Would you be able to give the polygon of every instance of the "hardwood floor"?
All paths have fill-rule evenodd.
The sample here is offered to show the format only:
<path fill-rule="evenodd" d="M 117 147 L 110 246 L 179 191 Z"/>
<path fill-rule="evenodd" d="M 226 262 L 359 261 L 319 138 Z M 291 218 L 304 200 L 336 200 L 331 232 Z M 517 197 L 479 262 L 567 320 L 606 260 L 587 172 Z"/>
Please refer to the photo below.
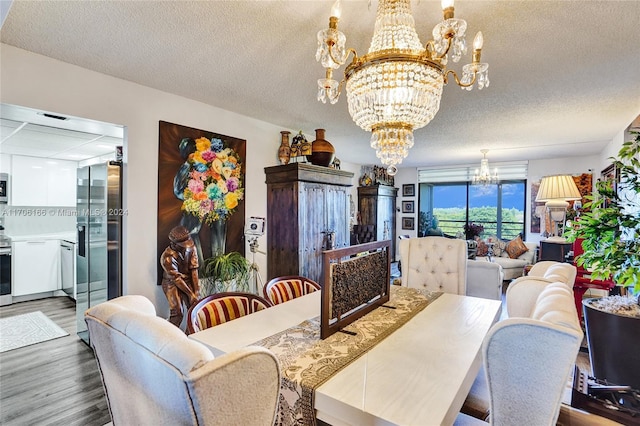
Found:
<path fill-rule="evenodd" d="M 35 301 L 23 302 L 0 308 L 0 317 L 7 317 L 40 310 L 58 325 L 68 332 L 69 336 L 5 352 L 0 354 L 0 424 L 7 426 L 12 425 L 29 425 L 102 426 L 111 421 L 102 385 L 93 352 L 88 346 L 80 341 L 76 334 L 76 318 L 74 301 L 66 297 L 54 297 Z"/>

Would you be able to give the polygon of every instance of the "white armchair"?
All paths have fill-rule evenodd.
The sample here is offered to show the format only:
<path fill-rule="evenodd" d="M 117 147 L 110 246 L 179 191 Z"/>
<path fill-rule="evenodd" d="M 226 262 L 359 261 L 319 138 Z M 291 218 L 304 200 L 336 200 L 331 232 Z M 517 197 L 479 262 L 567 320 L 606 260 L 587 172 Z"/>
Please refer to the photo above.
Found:
<path fill-rule="evenodd" d="M 117 298 L 91 308 L 84 314 L 103 383 L 113 425 L 227 425 L 234 424 L 271 426 L 274 422 L 280 386 L 280 375 L 278 361 L 270 351 L 259 347 L 249 347 L 215 358 L 207 347 L 189 338 L 179 329 L 164 319 L 157 317 L 153 304 L 143 296 L 130 295 Z"/>
<path fill-rule="evenodd" d="M 399 241 L 399 249 L 402 267 L 402 286 L 456 294 L 466 295 L 467 265 L 467 241 L 435 236 L 429 237 L 403 239 Z"/>
<path fill-rule="evenodd" d="M 497 263 L 480 260 L 467 260 L 467 274 L 466 295 L 469 296 L 498 300 L 502 300 L 502 287 L 504 276 L 504 272 L 502 266 Z"/>

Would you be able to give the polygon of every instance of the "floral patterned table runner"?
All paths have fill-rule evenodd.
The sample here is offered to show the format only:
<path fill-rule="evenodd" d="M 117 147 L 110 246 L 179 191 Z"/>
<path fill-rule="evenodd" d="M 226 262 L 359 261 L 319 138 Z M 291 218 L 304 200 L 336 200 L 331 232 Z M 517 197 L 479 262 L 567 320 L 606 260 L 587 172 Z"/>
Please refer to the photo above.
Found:
<path fill-rule="evenodd" d="M 278 412 L 276 420 L 276 425 L 315 425 L 314 390 L 343 368 L 365 353 L 404 324 L 442 294 L 441 292 L 429 292 L 403 287 L 391 286 L 390 301 L 344 328 L 345 333 L 339 332 L 324 340 L 320 339 L 320 317 L 313 318 L 253 344 L 265 347 L 275 353 L 280 362 L 282 378 Z"/>

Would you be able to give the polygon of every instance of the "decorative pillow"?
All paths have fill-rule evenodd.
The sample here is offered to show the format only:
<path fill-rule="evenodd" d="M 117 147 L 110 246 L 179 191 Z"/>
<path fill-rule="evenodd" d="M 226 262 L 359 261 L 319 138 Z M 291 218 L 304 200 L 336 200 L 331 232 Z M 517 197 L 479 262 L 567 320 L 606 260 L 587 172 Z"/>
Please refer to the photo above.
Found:
<path fill-rule="evenodd" d="M 497 238 L 498 237 L 494 235 L 489 237 L 489 238 L 493 244 L 493 252 L 492 250 L 493 256 L 500 257 L 506 248 L 507 242 Z"/>
<path fill-rule="evenodd" d="M 476 256 L 480 257 L 485 256 L 487 256 L 488 252 L 488 248 L 487 244 L 483 241 L 478 239 L 477 244 L 477 249 Z"/>
<path fill-rule="evenodd" d="M 505 250 L 511 259 L 515 259 L 523 254 L 528 251 L 528 247 L 523 242 L 520 235 L 515 238 L 507 243 Z"/>

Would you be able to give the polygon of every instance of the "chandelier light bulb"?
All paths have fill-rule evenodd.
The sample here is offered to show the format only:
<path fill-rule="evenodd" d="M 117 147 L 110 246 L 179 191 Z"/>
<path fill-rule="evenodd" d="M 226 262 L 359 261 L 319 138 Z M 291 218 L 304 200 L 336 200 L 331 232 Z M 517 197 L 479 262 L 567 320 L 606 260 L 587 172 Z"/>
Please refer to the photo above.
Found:
<path fill-rule="evenodd" d="M 339 19 L 341 16 L 341 0 L 336 0 L 331 9 L 331 17 L 334 17 Z"/>
<path fill-rule="evenodd" d="M 454 6 L 454 0 L 441 0 L 441 6 L 443 10 L 444 10 L 448 8 L 453 8 Z"/>
<path fill-rule="evenodd" d="M 481 31 L 478 31 L 478 32 L 474 38 L 474 40 L 473 44 L 474 50 L 481 50 L 483 46 L 483 36 Z"/>

